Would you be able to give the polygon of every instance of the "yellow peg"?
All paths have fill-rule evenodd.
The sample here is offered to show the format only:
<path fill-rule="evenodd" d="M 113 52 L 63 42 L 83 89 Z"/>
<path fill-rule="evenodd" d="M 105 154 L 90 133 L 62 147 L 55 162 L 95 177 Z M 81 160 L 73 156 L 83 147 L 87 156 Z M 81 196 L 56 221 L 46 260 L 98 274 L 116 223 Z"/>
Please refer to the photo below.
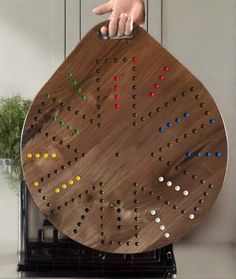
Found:
<path fill-rule="evenodd" d="M 74 181 L 73 180 L 69 180 L 69 184 L 72 185 L 74 184 Z"/>
<path fill-rule="evenodd" d="M 62 184 L 62 189 L 64 189 L 64 191 L 67 187 L 67 185 L 66 184 Z"/>

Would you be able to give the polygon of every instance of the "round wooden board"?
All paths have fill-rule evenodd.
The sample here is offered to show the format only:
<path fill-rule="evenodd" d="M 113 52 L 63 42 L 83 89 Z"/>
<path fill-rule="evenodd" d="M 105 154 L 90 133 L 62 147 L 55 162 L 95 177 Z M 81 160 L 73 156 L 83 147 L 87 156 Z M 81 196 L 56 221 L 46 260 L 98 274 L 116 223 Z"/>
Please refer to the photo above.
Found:
<path fill-rule="evenodd" d="M 39 92 L 31 107 L 24 125 L 22 141 L 22 162 L 25 179 L 29 190 L 40 211 L 63 233 L 79 243 L 98 250 L 115 253 L 138 253 L 152 250 L 175 242 L 191 232 L 203 219 L 218 195 L 224 179 L 227 161 L 227 140 L 224 125 L 218 109 L 209 93 L 197 79 L 142 28 L 136 27 L 136 34 L 132 39 L 112 40 L 102 40 L 97 34 L 103 22 L 92 29 Z"/>

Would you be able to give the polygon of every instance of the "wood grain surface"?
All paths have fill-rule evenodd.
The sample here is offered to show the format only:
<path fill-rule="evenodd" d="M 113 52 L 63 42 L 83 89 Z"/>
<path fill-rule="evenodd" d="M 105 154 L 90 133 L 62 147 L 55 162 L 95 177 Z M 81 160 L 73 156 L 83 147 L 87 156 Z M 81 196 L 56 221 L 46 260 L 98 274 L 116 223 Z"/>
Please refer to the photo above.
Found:
<path fill-rule="evenodd" d="M 224 125 L 219 110 L 207 90 L 194 76 L 143 29 L 135 26 L 135 35 L 132 39 L 112 40 L 104 40 L 99 37 L 98 30 L 105 23 L 101 23 L 91 30 L 38 93 L 30 109 L 25 122 L 22 139 L 22 162 L 25 179 L 29 190 L 40 211 L 63 233 L 79 243 L 98 250 L 115 253 L 138 253 L 155 249 L 177 241 L 189 233 L 201 222 L 219 194 L 225 175 L 227 160 L 227 140 Z"/>

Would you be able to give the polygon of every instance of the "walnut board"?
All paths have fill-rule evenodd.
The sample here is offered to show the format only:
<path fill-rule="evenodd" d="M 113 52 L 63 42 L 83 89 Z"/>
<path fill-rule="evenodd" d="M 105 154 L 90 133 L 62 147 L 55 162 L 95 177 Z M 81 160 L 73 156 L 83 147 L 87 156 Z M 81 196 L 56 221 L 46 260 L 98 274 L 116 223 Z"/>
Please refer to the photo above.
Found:
<path fill-rule="evenodd" d="M 227 162 L 227 139 L 223 121 L 217 106 L 204 86 L 193 75 L 142 28 L 135 26 L 135 35 L 132 39 L 104 40 L 99 37 L 98 31 L 104 23 L 100 23 L 91 30 L 38 93 L 33 102 L 25 121 L 22 138 L 22 165 L 27 186 L 37 206 L 55 227 L 67 236 L 81 244 L 98 250 L 115 253 L 138 253 L 153 250 L 177 241 L 188 234 L 202 221 L 217 197 L 223 183 Z"/>

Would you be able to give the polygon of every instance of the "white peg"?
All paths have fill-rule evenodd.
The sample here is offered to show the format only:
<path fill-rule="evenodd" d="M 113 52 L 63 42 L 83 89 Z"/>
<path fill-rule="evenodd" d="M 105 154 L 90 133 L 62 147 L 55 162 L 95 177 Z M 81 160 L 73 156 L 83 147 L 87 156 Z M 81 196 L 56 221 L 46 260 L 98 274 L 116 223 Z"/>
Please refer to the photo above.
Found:
<path fill-rule="evenodd" d="M 164 181 L 164 177 L 159 177 L 159 182 L 163 182 Z"/>

